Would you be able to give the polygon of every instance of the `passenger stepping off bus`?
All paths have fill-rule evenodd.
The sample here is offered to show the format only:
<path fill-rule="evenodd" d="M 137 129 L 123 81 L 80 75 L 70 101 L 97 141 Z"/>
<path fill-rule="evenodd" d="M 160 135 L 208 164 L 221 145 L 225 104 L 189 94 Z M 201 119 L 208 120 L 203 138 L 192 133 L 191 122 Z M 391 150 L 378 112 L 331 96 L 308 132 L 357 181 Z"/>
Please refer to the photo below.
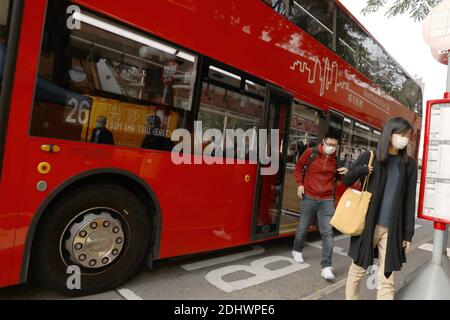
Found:
<path fill-rule="evenodd" d="M 339 136 L 331 132 L 326 134 L 321 144 L 315 147 L 308 148 L 298 160 L 295 169 L 295 176 L 298 187 L 297 194 L 301 200 L 300 209 L 300 221 L 297 228 L 292 254 L 295 261 L 299 263 L 303 263 L 303 250 L 309 227 L 315 215 L 317 215 L 318 224 L 322 240 L 322 259 L 321 264 L 322 270 L 321 274 L 324 279 L 330 281 L 335 281 L 332 265 L 333 243 L 334 234 L 330 222 L 335 210 L 335 191 L 337 179 L 348 172 L 347 168 L 339 166 L 336 153 L 339 143 Z"/>

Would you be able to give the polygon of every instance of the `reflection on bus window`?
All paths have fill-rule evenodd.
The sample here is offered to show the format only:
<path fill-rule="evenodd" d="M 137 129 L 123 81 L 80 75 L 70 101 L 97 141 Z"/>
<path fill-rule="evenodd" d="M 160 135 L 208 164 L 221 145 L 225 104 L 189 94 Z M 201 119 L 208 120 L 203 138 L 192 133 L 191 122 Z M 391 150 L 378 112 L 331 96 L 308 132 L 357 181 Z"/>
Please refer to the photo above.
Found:
<path fill-rule="evenodd" d="M 345 12 L 338 8 L 337 13 L 338 27 L 336 41 L 336 50 L 338 54 L 376 83 L 387 93 L 392 96 L 415 112 L 421 114 L 422 93 L 419 86 L 382 47 Z"/>
<path fill-rule="evenodd" d="M 355 149 L 355 161 L 360 154 L 364 152 L 369 150 L 370 146 L 369 142 L 370 140 L 370 129 L 368 126 L 355 122 L 355 125 L 353 133 L 352 141 L 352 145 Z"/>
<path fill-rule="evenodd" d="M 10 0 L 0 0 L 0 87 L 1 85 L 1 81 L 3 77 L 4 64 L 5 64 L 6 51 L 8 32 L 9 13 L 10 5 Z"/>
<path fill-rule="evenodd" d="M 306 149 L 317 144 L 317 139 L 319 128 L 319 117 L 318 112 L 306 106 L 295 103 L 293 106 L 292 110 L 289 141 L 289 147 L 287 153 L 287 162 L 290 163 L 295 164 L 300 156 L 301 156 Z"/>
<path fill-rule="evenodd" d="M 358 122 L 346 117 L 340 118 L 332 114 L 330 117 L 330 131 L 342 129 L 342 140 L 340 145 L 339 160 L 346 168 L 351 168 L 360 155 L 364 152 L 370 150 L 376 150 L 381 132 L 366 125 Z"/>
<path fill-rule="evenodd" d="M 282 15 L 285 15 L 288 10 L 289 2 L 291 0 L 263 0 L 266 4 L 270 5 L 275 11 Z"/>
<path fill-rule="evenodd" d="M 330 48 L 333 46 L 333 27 L 334 11 L 335 5 L 333 0 L 294 0 L 291 5 L 290 20 L 299 27 L 310 34 L 316 39 Z"/>
<path fill-rule="evenodd" d="M 84 11 L 76 12 L 71 17 L 65 13 L 70 2 L 50 0 L 48 6 L 35 98 L 31 129 L 31 134 L 37 136 L 139 148 L 145 148 L 169 151 L 172 145 L 170 138 L 173 131 L 178 128 L 192 129 L 193 120 L 191 108 L 196 71 L 197 57 L 184 51 L 148 36 L 123 27 L 110 21 Z M 67 18 L 71 18 L 80 23 L 80 28 L 68 29 Z"/>
<path fill-rule="evenodd" d="M 248 159 L 250 150 L 256 149 L 257 140 L 257 136 L 254 134 L 245 137 L 245 145 L 238 148 L 237 140 L 233 139 L 233 146 L 227 145 L 225 129 L 242 129 L 244 133 L 249 129 L 258 129 L 261 123 L 264 106 L 264 98 L 259 99 L 236 91 L 229 90 L 203 81 L 200 108 L 198 118 L 202 123 L 203 132 L 209 129 L 218 129 L 221 131 L 223 138 L 221 142 L 222 150 L 221 154 L 215 154 L 215 156 L 220 157 L 226 156 L 227 147 L 231 149 L 236 150 L 235 157 Z M 257 86 L 262 90 L 263 86 Z M 205 147 L 207 143 L 202 147 Z"/>
<path fill-rule="evenodd" d="M 112 133 L 107 128 L 107 118 L 104 116 L 99 116 L 96 121 L 96 124 L 94 129 L 92 133 L 90 142 L 94 143 L 103 144 L 107 144 L 114 145 L 114 141 Z"/>
<path fill-rule="evenodd" d="M 237 88 L 240 88 L 242 78 L 239 76 L 235 74 L 213 66 L 210 66 L 208 76 L 209 78 Z"/>
<path fill-rule="evenodd" d="M 174 145 L 170 138 L 166 137 L 165 131 L 162 127 L 162 123 L 161 118 L 157 115 L 153 115 L 148 117 L 148 128 L 150 128 L 145 137 L 142 143 L 141 148 L 148 149 L 160 150 L 164 150 L 171 151 Z"/>
<path fill-rule="evenodd" d="M 341 145 L 340 146 L 341 150 L 340 155 L 340 160 L 346 168 L 352 168 L 353 164 L 356 159 L 353 158 L 353 149 L 352 140 L 354 125 L 354 121 L 348 118 L 344 118 L 342 137 Z"/>
<path fill-rule="evenodd" d="M 379 139 L 380 141 L 381 132 L 377 130 L 373 129 L 370 138 L 370 150 L 376 150 L 376 149 L 378 145 Z"/>

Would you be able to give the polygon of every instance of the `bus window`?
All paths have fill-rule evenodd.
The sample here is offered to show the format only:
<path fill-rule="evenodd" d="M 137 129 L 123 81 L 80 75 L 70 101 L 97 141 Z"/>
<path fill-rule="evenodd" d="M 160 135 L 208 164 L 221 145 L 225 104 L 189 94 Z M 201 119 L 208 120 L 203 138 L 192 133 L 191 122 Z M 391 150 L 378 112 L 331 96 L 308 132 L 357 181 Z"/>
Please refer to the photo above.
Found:
<path fill-rule="evenodd" d="M 221 82 L 224 84 L 232 86 L 238 88 L 240 88 L 241 83 L 242 79 L 241 77 L 230 72 L 226 71 L 214 66 L 210 66 L 209 69 L 208 74 L 208 78 L 211 79 Z"/>
<path fill-rule="evenodd" d="M 353 135 L 352 145 L 354 149 L 353 159 L 356 160 L 360 155 L 362 153 L 369 150 L 370 146 L 370 137 L 371 135 L 370 128 L 367 126 L 357 122 L 355 122 L 355 126 L 354 130 Z"/>
<path fill-rule="evenodd" d="M 378 145 L 379 140 L 381 136 L 381 132 L 375 129 L 372 129 L 372 131 L 370 139 L 370 149 L 374 151 L 375 151 Z"/>
<path fill-rule="evenodd" d="M 381 132 L 375 129 L 372 129 L 367 126 L 348 118 L 344 118 L 344 126 L 341 145 L 340 161 L 348 168 L 351 168 L 362 152 L 369 150 L 375 151 L 381 134 Z"/>
<path fill-rule="evenodd" d="M 335 6 L 334 1 L 328 0 L 294 0 L 291 9 L 290 20 L 299 27 L 311 35 L 326 46 L 332 49 L 334 33 L 333 29 L 334 12 Z"/>
<path fill-rule="evenodd" d="M 222 151 L 214 156 L 221 157 L 226 156 L 226 148 L 230 148 L 237 151 L 235 157 L 248 159 L 248 153 L 251 149 L 256 150 L 257 137 L 254 135 L 246 137 L 245 142 L 245 150 L 236 150 L 237 145 L 235 140 L 233 146 L 228 145 L 226 139 L 226 129 L 232 129 L 234 130 L 241 129 L 245 132 L 250 129 L 258 129 L 261 124 L 264 107 L 264 100 L 261 96 L 260 100 L 255 96 L 246 95 L 236 91 L 225 89 L 224 87 L 206 82 L 203 82 L 202 87 L 201 102 L 198 117 L 198 121 L 202 121 L 202 126 L 203 132 L 209 129 L 217 129 L 221 131 L 223 138 L 221 142 Z M 222 81 L 229 84 L 238 79 L 229 74 L 222 72 Z M 252 90 L 259 90 L 260 94 L 264 96 L 262 90 L 266 91 L 264 87 L 254 84 L 252 84 Z"/>
<path fill-rule="evenodd" d="M 341 9 L 337 9 L 337 25 L 336 52 L 348 62 L 358 69 L 373 81 L 380 85 L 383 90 L 414 111 L 420 114 L 422 95 L 420 87 L 385 50 L 381 45 L 364 30 L 354 19 Z"/>
<path fill-rule="evenodd" d="M 10 0 L 0 0 L 0 86 L 1 84 L 1 79 L 2 81 L 5 59 L 6 55 L 6 51 L 8 32 L 8 23 L 10 4 Z"/>
<path fill-rule="evenodd" d="M 298 159 L 307 148 L 317 144 L 317 138 L 319 130 L 319 116 L 318 112 L 306 106 L 294 103 L 292 111 L 289 140 L 289 148 L 287 154 L 287 162 L 292 164 L 296 163 Z"/>
<path fill-rule="evenodd" d="M 142 34 L 90 13 L 76 11 L 72 16 L 65 14 L 70 2 L 51 0 L 49 4 L 40 61 L 31 128 L 31 135 L 36 136 L 140 148 L 169 151 L 172 147 L 171 134 L 177 128 L 192 128 L 193 119 L 191 109 L 196 70 L 197 57 L 176 47 Z M 80 23 L 78 27 L 68 28 L 67 19 Z"/>
<path fill-rule="evenodd" d="M 353 153 L 354 155 L 353 149 L 352 142 L 354 126 L 354 121 L 348 118 L 344 118 L 343 129 L 342 139 L 341 144 L 340 160 L 347 168 L 351 168 L 353 164 L 356 159 L 353 159 Z"/>

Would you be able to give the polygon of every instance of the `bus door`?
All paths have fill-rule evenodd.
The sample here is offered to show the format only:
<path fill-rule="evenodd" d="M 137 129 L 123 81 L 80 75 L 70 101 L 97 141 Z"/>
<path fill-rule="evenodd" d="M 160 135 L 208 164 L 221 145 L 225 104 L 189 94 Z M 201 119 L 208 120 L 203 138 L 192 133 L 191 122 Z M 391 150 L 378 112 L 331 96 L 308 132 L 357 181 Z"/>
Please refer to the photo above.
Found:
<path fill-rule="evenodd" d="M 283 185 L 288 142 L 288 130 L 290 121 L 292 98 L 290 94 L 272 86 L 268 86 L 266 97 L 264 123 L 263 128 L 267 129 L 267 142 L 265 146 L 258 145 L 258 152 L 265 151 L 268 156 L 272 159 L 271 163 L 264 163 L 259 156 L 258 167 L 258 171 L 254 201 L 252 229 L 251 234 L 252 240 L 264 239 L 278 235 L 280 226 L 283 192 Z M 279 145 L 272 145 L 271 140 L 271 130 L 278 133 L 277 141 Z M 274 160 L 277 156 L 279 160 Z"/>
<path fill-rule="evenodd" d="M 296 193 L 298 188 L 295 176 L 295 172 L 296 164 L 298 160 L 308 148 L 315 146 L 319 143 L 319 136 L 323 135 L 327 129 L 327 120 L 321 110 L 317 108 L 299 101 L 294 101 L 291 114 L 286 162 L 285 167 L 284 185 L 282 207 L 282 213 L 280 227 L 280 234 L 287 234 L 295 232 L 300 218 L 300 208 L 301 200 Z"/>

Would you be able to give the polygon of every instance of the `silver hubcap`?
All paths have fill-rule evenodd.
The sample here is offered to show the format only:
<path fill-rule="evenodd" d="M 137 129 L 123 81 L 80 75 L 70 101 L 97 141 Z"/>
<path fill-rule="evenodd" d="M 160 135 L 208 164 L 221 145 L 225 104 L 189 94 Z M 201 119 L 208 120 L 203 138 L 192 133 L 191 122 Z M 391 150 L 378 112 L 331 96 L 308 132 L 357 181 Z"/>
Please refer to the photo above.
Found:
<path fill-rule="evenodd" d="M 70 259 L 74 262 L 86 268 L 92 269 L 104 267 L 112 263 L 120 254 L 124 245 L 124 234 L 121 222 L 106 211 L 103 211 L 99 214 L 89 213 L 84 216 L 82 222 L 74 223 L 67 228 L 70 233 L 70 238 L 64 241 L 64 247 L 70 254 Z"/>

